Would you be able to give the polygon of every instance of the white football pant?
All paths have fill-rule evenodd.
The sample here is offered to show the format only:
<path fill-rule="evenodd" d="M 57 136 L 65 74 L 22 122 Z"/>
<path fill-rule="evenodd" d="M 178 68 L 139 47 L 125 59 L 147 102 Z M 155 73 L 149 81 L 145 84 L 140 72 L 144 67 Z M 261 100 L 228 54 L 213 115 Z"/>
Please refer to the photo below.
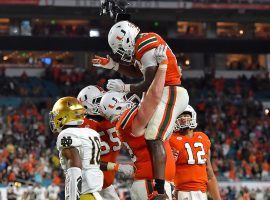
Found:
<path fill-rule="evenodd" d="M 171 135 L 173 131 L 177 117 L 185 110 L 188 105 L 189 101 L 189 96 L 187 90 L 182 87 L 176 86 L 166 86 L 164 88 L 162 97 L 151 119 L 148 124 L 147 128 L 145 132 L 145 139 L 148 140 L 164 140 L 168 139 Z"/>
<path fill-rule="evenodd" d="M 200 191 L 192 191 L 188 192 L 184 191 L 176 191 L 176 194 L 177 200 L 207 200 L 207 194 Z"/>
<path fill-rule="evenodd" d="M 120 198 L 119 198 L 117 193 L 113 185 L 111 185 L 101 191 L 100 193 L 103 198 L 103 200 L 120 200 Z"/>
<path fill-rule="evenodd" d="M 103 175 L 102 171 L 98 168 L 97 169 L 94 168 L 90 169 L 82 170 L 82 194 L 92 193 L 101 191 L 103 186 Z"/>
<path fill-rule="evenodd" d="M 130 192 L 131 192 L 131 199 L 134 200 L 148 200 L 148 195 L 152 193 L 154 190 L 153 185 L 154 187 L 153 181 L 147 180 L 135 180 L 132 185 Z M 169 182 L 165 182 L 165 191 L 168 196 L 170 200 L 172 200 L 172 193 L 171 186 Z"/>

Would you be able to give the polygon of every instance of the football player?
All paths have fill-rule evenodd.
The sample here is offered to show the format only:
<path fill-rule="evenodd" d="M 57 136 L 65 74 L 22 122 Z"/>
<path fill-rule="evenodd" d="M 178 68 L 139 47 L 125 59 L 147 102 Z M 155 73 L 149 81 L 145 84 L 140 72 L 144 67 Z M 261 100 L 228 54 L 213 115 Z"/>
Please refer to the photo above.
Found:
<path fill-rule="evenodd" d="M 211 143 L 207 135 L 202 132 L 193 130 L 197 127 L 196 117 L 196 113 L 194 109 L 189 105 L 185 110 L 177 119 L 175 127 L 175 131 L 171 137 L 170 142 L 176 161 L 176 172 L 174 181 L 175 185 L 176 196 L 178 200 L 207 200 L 206 190 L 208 190 L 214 200 L 220 200 L 221 198 L 219 192 L 218 184 L 212 168 L 210 159 L 211 155 L 210 149 Z"/>
<path fill-rule="evenodd" d="M 80 200 L 102 199 L 98 192 L 101 191 L 103 183 L 103 174 L 100 168 L 100 138 L 97 132 L 88 128 L 78 128 L 84 122 L 85 110 L 76 98 L 72 97 L 64 97 L 57 100 L 50 113 L 50 125 L 52 132 L 58 134 L 57 139 L 57 148 L 59 152 L 60 162 L 62 167 L 66 174 L 65 185 L 65 199 L 74 200 L 82 199 Z"/>
<path fill-rule="evenodd" d="M 131 191 L 131 197 L 133 200 L 146 199 L 167 199 L 166 194 L 159 194 L 154 191 L 153 174 L 151 158 L 144 136 L 145 130 L 154 112 L 162 97 L 162 94 L 164 87 L 165 78 L 167 66 L 166 47 L 162 45 L 157 48 L 155 52 L 159 65 L 156 75 L 148 91 L 140 105 L 134 103 L 126 100 L 125 93 L 113 92 L 109 92 L 102 97 L 101 104 L 101 110 L 104 116 L 112 122 L 116 124 L 116 128 L 129 151 L 136 168 L 135 176 L 135 180 L 133 183 Z M 172 152 L 168 141 L 164 143 L 165 150 L 167 153 L 167 157 L 165 161 L 166 169 L 166 180 L 172 181 L 175 170 L 175 165 Z M 166 186 L 166 192 L 170 200 L 171 198 L 171 194 L 170 185 L 169 182 Z"/>
<path fill-rule="evenodd" d="M 100 167 L 103 172 L 104 176 L 104 180 L 103 189 L 100 193 L 105 200 L 120 200 L 114 187 L 113 183 L 116 171 L 118 171 L 128 175 L 132 174 L 133 170 L 133 166 L 130 165 L 116 164 L 116 159 L 120 151 L 121 145 L 121 141 L 117 134 L 115 130 L 115 125 L 101 116 L 100 111 L 100 101 L 105 92 L 102 88 L 98 86 L 91 85 L 82 89 L 79 94 L 77 98 L 86 110 L 86 115 L 84 119 L 84 123 L 80 127 L 92 128 L 100 134 L 101 144 L 101 160 Z"/>
<path fill-rule="evenodd" d="M 165 83 L 162 98 L 145 131 L 145 138 L 152 158 L 155 181 L 155 187 L 158 192 L 162 194 L 164 193 L 164 181 L 166 157 L 163 141 L 169 138 L 173 130 L 177 116 L 184 111 L 188 104 L 189 98 L 187 91 L 181 86 L 181 72 L 175 56 L 164 40 L 157 33 L 140 33 L 140 29 L 134 24 L 127 21 L 121 21 L 113 25 L 108 34 L 108 42 L 114 54 L 119 55 L 121 62 L 130 63 L 131 67 L 123 66 L 109 57 L 106 58 L 98 57 L 92 60 L 93 66 L 114 70 L 131 77 L 142 77 L 143 81 L 136 84 L 125 84 L 119 79 L 109 80 L 107 86 L 109 90 L 121 92 L 129 92 L 133 93 L 146 92 L 153 81 L 154 78 L 157 71 L 158 63 L 155 55 L 155 51 L 160 44 L 167 46 L 166 54 L 168 58 L 168 66 L 166 74 Z"/>

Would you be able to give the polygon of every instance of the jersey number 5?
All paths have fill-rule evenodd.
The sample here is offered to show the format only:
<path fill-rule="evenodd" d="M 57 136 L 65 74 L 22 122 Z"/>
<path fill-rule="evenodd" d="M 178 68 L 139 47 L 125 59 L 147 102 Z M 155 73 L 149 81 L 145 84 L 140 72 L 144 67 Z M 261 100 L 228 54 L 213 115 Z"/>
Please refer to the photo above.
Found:
<path fill-rule="evenodd" d="M 194 145 L 195 148 L 199 148 L 202 150 L 197 151 L 197 164 L 204 164 L 206 163 L 206 159 L 201 157 L 206 155 L 205 154 L 204 148 L 202 143 L 198 142 L 194 143 Z M 189 143 L 185 143 L 185 147 L 187 151 L 189 159 L 188 157 L 188 164 L 195 164 L 196 162 L 193 155 L 192 149 Z"/>
<path fill-rule="evenodd" d="M 121 142 L 119 138 L 118 139 L 117 135 L 115 131 L 115 128 L 111 128 L 107 130 L 106 129 L 106 133 L 102 131 L 100 132 L 99 133 L 101 137 L 101 140 L 103 135 L 104 136 L 107 133 L 111 142 L 115 144 L 112 146 L 112 150 L 115 151 L 119 151 L 121 147 Z M 110 146 L 108 143 L 108 142 L 102 140 L 102 141 L 101 142 L 101 146 L 102 152 L 101 150 L 101 155 L 104 155 L 110 152 L 111 147 Z"/>

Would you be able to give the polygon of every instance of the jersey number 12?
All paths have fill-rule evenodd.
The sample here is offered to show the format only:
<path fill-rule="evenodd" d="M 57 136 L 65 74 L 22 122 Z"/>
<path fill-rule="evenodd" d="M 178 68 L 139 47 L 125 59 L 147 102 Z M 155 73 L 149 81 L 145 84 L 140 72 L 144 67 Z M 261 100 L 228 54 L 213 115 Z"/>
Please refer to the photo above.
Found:
<path fill-rule="evenodd" d="M 202 150 L 197 151 L 197 164 L 204 164 L 206 163 L 206 159 L 201 157 L 206 155 L 205 154 L 205 153 L 203 145 L 201 142 L 198 142 L 194 143 L 194 145 L 195 148 L 199 148 Z M 187 151 L 188 155 L 188 164 L 195 164 L 196 162 L 193 155 L 192 149 L 189 143 L 185 143 L 185 147 Z"/>

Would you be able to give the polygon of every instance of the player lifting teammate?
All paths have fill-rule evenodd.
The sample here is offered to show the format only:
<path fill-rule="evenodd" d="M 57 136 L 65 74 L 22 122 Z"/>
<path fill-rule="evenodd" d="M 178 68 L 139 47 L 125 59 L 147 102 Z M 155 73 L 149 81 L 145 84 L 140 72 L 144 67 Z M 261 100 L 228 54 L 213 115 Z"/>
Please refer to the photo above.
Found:
<path fill-rule="evenodd" d="M 111 91 L 138 93 L 139 92 L 146 92 L 153 81 L 154 78 L 157 71 L 158 65 L 155 55 L 155 50 L 160 44 L 168 46 L 164 40 L 157 33 L 140 33 L 140 29 L 135 25 L 127 21 L 120 21 L 114 25 L 109 32 L 108 37 L 109 44 L 114 54 L 119 56 L 121 60 L 126 63 L 130 63 L 130 66 L 124 66 L 114 61 L 111 57 L 103 58 L 98 56 L 92 60 L 94 66 L 114 70 L 131 77 L 143 77 L 143 81 L 136 84 L 124 84 L 120 79 L 109 80 L 107 87 Z M 168 58 L 168 65 L 165 80 L 165 86 L 161 100 L 146 129 L 145 136 L 153 164 L 153 169 L 155 180 L 155 188 L 160 194 L 164 194 L 164 185 L 166 153 L 164 147 L 163 141 L 168 139 L 173 130 L 174 124 L 178 115 L 184 111 L 188 104 L 189 98 L 187 91 L 182 87 L 180 87 L 181 81 L 181 72 L 178 66 L 176 58 L 171 49 L 168 47 L 166 54 Z"/>
<path fill-rule="evenodd" d="M 115 123 L 116 121 L 116 127 L 123 141 L 129 149 L 131 156 L 136 168 L 135 177 L 131 191 L 131 196 L 133 200 L 146 199 L 165 199 L 167 198 L 165 194 L 157 194 L 153 188 L 153 175 L 151 157 L 147 147 L 146 141 L 144 137 L 145 130 L 162 97 L 166 73 L 167 65 L 166 46 L 160 45 L 155 51 L 155 56 L 159 64 L 159 67 L 156 73 L 154 80 L 140 105 L 134 103 L 126 100 L 125 93 L 113 92 L 109 92 L 102 97 L 101 104 L 101 110 L 105 117 Z M 164 145 L 168 155 L 165 161 L 166 169 L 166 180 L 172 181 L 174 174 L 175 164 L 168 140 Z M 170 185 L 167 183 L 166 192 L 170 200 L 171 198 L 171 194 Z"/>

